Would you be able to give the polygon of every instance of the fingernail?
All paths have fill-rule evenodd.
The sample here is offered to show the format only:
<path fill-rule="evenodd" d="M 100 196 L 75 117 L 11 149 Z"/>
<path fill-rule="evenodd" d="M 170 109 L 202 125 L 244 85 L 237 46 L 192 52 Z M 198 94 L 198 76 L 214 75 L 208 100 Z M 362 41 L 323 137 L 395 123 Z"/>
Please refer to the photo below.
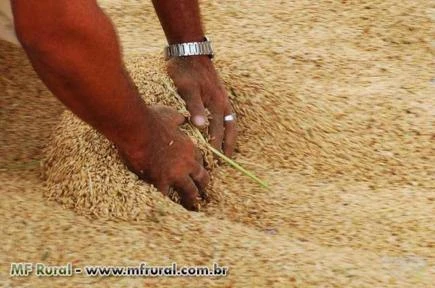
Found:
<path fill-rule="evenodd" d="M 193 116 L 192 121 L 194 125 L 199 126 L 204 126 L 206 122 L 204 117 L 202 116 Z"/>

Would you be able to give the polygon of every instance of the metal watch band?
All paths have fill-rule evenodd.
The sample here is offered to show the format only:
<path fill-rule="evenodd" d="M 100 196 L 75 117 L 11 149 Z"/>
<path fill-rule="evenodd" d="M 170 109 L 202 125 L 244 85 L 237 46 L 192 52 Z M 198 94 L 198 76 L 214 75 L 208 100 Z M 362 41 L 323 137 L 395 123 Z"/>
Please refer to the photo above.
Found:
<path fill-rule="evenodd" d="M 201 42 L 189 42 L 185 43 L 173 44 L 168 46 L 164 48 L 165 58 L 168 59 L 174 57 L 192 56 L 199 55 L 208 55 L 212 59 L 214 54 L 213 49 L 211 43 L 207 37 L 205 37 L 205 41 Z"/>

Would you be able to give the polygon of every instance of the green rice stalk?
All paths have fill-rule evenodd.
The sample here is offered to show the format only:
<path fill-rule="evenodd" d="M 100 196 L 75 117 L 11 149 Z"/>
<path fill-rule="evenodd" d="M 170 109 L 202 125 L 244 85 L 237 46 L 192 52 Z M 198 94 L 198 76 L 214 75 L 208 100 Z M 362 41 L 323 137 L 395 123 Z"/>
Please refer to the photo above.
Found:
<path fill-rule="evenodd" d="M 234 168 L 252 179 L 258 183 L 264 188 L 268 190 L 270 190 L 270 189 L 267 183 L 256 176 L 256 175 L 249 171 L 244 168 L 236 162 L 225 155 L 218 150 L 216 149 L 207 142 L 201 133 L 197 128 L 192 127 L 194 132 L 196 133 L 199 138 L 206 146 L 209 149 L 215 154 Z"/>

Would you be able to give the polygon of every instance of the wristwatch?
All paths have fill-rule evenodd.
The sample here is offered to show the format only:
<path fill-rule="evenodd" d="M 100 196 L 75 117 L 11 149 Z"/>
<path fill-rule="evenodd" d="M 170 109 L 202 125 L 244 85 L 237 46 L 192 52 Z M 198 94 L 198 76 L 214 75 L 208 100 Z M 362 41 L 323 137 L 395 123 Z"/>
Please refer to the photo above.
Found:
<path fill-rule="evenodd" d="M 214 56 L 213 47 L 212 49 L 211 41 L 205 35 L 204 41 L 200 42 L 191 42 L 175 44 L 170 45 L 166 46 L 164 50 L 165 58 L 167 60 L 172 57 L 180 57 L 200 55 L 207 55 L 211 58 L 215 57 Z"/>

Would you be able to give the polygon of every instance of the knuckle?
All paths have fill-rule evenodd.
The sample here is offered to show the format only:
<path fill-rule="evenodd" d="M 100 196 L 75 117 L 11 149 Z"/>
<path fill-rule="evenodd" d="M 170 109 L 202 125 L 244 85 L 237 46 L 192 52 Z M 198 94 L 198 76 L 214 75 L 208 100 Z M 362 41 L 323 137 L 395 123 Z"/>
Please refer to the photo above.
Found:
<path fill-rule="evenodd" d="M 198 169 L 197 169 L 196 173 L 195 178 L 199 179 L 203 179 L 207 176 L 207 172 L 201 167 Z"/>
<path fill-rule="evenodd" d="M 219 111 L 223 111 L 226 106 L 226 104 L 225 99 L 218 98 L 217 100 L 215 97 L 215 100 L 213 104 L 214 104 L 215 108 L 219 110 Z"/>
<path fill-rule="evenodd" d="M 194 158 L 191 158 L 186 160 L 186 169 L 189 170 L 190 173 L 188 174 L 194 174 L 195 172 L 198 173 L 198 165 L 199 165 Z"/>
<path fill-rule="evenodd" d="M 227 104 L 227 98 L 226 100 L 225 94 L 221 93 L 214 93 L 212 97 L 211 96 L 211 101 L 210 101 L 213 107 L 214 108 L 219 110 L 220 111 L 224 109 Z"/>
<path fill-rule="evenodd" d="M 167 169 L 169 170 L 164 171 L 166 170 L 161 171 L 160 177 L 162 178 L 166 178 L 172 182 L 175 182 L 182 178 L 185 174 L 185 168 L 182 161 L 174 161 L 167 167 L 171 167 Z"/>

